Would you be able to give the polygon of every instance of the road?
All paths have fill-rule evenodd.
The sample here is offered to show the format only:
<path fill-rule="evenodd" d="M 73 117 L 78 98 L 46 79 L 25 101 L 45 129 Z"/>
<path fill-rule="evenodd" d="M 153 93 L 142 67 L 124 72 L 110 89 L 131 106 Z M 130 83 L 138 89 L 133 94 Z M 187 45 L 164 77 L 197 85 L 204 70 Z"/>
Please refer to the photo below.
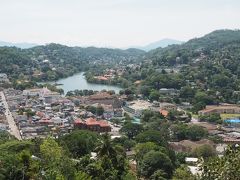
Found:
<path fill-rule="evenodd" d="M 17 127 L 13 117 L 9 109 L 9 107 L 4 94 L 1 90 L 0 95 L 2 98 L 2 102 L 5 108 L 5 115 L 8 122 L 9 127 L 10 131 L 10 135 L 11 134 L 17 138 L 18 140 L 22 140 L 18 127 Z"/>

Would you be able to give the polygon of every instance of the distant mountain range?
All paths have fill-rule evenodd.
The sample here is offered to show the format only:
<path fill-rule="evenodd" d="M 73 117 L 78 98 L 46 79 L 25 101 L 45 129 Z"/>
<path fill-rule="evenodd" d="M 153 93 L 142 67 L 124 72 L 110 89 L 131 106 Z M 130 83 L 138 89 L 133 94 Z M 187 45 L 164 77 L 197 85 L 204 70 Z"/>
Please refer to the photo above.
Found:
<path fill-rule="evenodd" d="M 13 47 L 13 46 L 23 49 L 31 48 L 37 46 L 38 46 L 38 44 L 30 43 L 23 43 L 25 42 L 21 43 L 14 43 L 8 42 L 0 41 L 0 46 L 2 46 Z"/>
<path fill-rule="evenodd" d="M 140 50 L 149 51 L 160 47 L 163 48 L 164 48 L 170 45 L 177 44 L 181 44 L 185 42 L 177 40 L 171 39 L 166 38 L 161 40 L 160 40 L 149 44 L 145 46 L 135 46 L 131 48 L 133 48 L 142 49 Z"/>
<path fill-rule="evenodd" d="M 145 46 L 133 46 L 129 48 L 134 48 L 146 51 L 149 51 L 160 47 L 163 48 L 168 46 L 169 45 L 178 44 L 182 44 L 183 42 L 184 41 L 180 41 L 172 39 L 169 39 L 165 38 L 167 39 L 162 39 L 162 40 L 151 43 Z M 40 46 L 38 44 L 30 43 L 24 43 L 26 42 L 20 43 L 14 43 L 10 42 L 0 41 L 0 47 L 6 46 L 9 47 L 14 47 L 14 46 L 22 49 L 26 49 L 31 48 L 36 46 Z"/>

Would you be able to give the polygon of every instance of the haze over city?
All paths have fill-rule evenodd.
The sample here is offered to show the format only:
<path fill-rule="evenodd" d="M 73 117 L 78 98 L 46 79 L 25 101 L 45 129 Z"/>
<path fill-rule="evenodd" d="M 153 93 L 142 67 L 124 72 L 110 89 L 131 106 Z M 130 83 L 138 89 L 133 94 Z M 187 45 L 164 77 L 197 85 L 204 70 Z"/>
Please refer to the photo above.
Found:
<path fill-rule="evenodd" d="M 13 0 L 4 1 L 0 0 L 0 21 L 1 27 L 0 40 L 10 42 L 26 42 L 40 44 L 51 43 L 51 42 L 64 44 L 72 46 L 87 46 L 110 47 L 116 47 L 121 48 L 136 45 L 141 46 L 165 38 L 170 38 L 182 41 L 186 41 L 192 38 L 201 36 L 217 29 L 238 29 L 240 26 L 240 1 L 236 0 L 203 0 L 199 1 L 185 0 L 177 1 L 179 0 L 115 0 L 91 0 L 87 1 L 81 0 L 73 0 L 69 1 L 65 0 L 37 0 L 39 1 L 23 0 L 19 1 Z"/>

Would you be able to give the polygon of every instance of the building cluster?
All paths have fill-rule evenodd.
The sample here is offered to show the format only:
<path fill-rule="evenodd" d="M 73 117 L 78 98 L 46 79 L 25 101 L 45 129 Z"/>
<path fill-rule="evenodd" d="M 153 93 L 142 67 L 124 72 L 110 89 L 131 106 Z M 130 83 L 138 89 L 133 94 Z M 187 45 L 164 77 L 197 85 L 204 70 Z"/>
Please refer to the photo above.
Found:
<path fill-rule="evenodd" d="M 240 114 L 240 106 L 231 104 L 221 104 L 219 105 L 212 105 L 206 106 L 206 108 L 198 112 L 199 115 L 203 115 L 220 114 Z"/>
<path fill-rule="evenodd" d="M 104 119 L 110 119 L 114 117 L 122 117 L 123 113 L 122 107 L 123 103 L 123 100 L 117 95 L 110 95 L 109 93 L 105 92 L 99 92 L 101 93 L 93 94 L 95 95 L 76 97 L 80 102 L 81 105 L 86 106 L 103 107 L 104 110 L 103 115 Z"/>
<path fill-rule="evenodd" d="M 84 129 L 98 132 L 100 133 L 118 131 L 115 125 L 109 122 L 113 119 L 117 119 L 122 120 L 124 117 L 124 113 L 128 113 L 132 117 L 134 123 L 140 123 L 140 118 L 145 110 L 149 110 L 157 112 L 168 118 L 171 111 L 183 112 L 182 114 L 178 112 L 178 119 L 181 118 L 184 122 L 188 117 L 185 110 L 181 109 L 183 107 L 189 107 L 189 104 L 185 103 L 181 105 L 177 105 L 172 103 L 154 101 L 152 102 L 139 98 L 136 100 L 130 101 L 126 101 L 124 95 L 112 94 L 105 92 L 98 92 L 92 95 L 71 97 L 65 97 L 56 92 L 52 92 L 48 88 L 44 87 L 45 88 L 33 89 L 27 89 L 22 91 L 13 89 L 5 89 L 4 94 L 8 103 L 8 107 L 23 139 L 27 139 L 37 137 L 43 137 L 51 135 L 56 137 L 70 132 L 75 129 Z M 227 143 L 236 142 L 240 142 L 240 131 L 238 131 L 234 128 L 225 126 L 220 129 L 215 125 L 205 122 L 197 122 L 197 125 L 205 127 L 211 135 L 216 135 L 223 138 L 223 141 Z M 225 114 L 223 113 L 240 114 L 240 108 L 236 105 L 222 104 L 217 106 L 207 106 L 205 110 L 199 111 L 199 115 L 208 115 L 214 113 Z M 5 115 L 5 108 L 0 99 L 0 129 L 8 129 L 7 123 L 7 119 Z M 178 92 L 173 89 L 160 89 L 161 93 L 173 95 Z M 119 133 L 112 133 L 115 135 L 119 135 Z"/>
<path fill-rule="evenodd" d="M 8 78 L 7 74 L 3 73 L 0 73 L 0 86 L 4 86 L 6 84 L 10 84 L 10 82 Z"/>
<path fill-rule="evenodd" d="M 9 82 L 9 80 L 7 74 L 3 73 L 0 73 L 0 82 Z"/>
<path fill-rule="evenodd" d="M 8 130 L 8 124 L 6 119 L 5 112 L 6 110 L 2 101 L 2 97 L 0 95 L 0 130 Z"/>
<path fill-rule="evenodd" d="M 74 121 L 74 127 L 80 129 L 86 129 L 91 131 L 102 132 L 109 132 L 111 131 L 111 127 L 109 126 L 108 122 L 104 120 L 100 120 L 98 121 L 94 118 L 90 117 L 85 120 L 78 119 Z"/>
<path fill-rule="evenodd" d="M 122 75 L 123 73 L 123 71 L 112 69 L 106 69 L 103 73 L 103 74 L 98 76 L 94 76 L 94 79 L 101 81 L 109 81 L 115 78 L 116 77 L 118 77 Z"/>
<path fill-rule="evenodd" d="M 106 92 L 99 92 L 95 94 L 86 96 L 69 97 L 67 98 L 56 92 L 52 92 L 48 88 L 44 87 L 45 88 L 31 89 L 27 89 L 22 91 L 13 89 L 5 89 L 4 94 L 8 103 L 8 107 L 15 122 L 19 129 L 21 135 L 23 139 L 27 139 L 37 137 L 44 137 L 50 135 L 57 137 L 57 136 L 68 133 L 75 129 L 85 129 L 98 132 L 100 133 L 105 132 L 116 131 L 117 127 L 108 121 L 112 119 L 117 119 L 122 120 L 124 117 L 124 113 L 127 113 L 135 119 L 134 123 L 140 123 L 140 118 L 144 110 L 152 110 L 162 114 L 166 117 L 170 110 L 176 110 L 177 108 L 176 104 L 167 103 L 151 102 L 144 100 L 140 100 L 140 99 L 129 102 L 125 100 L 124 95 L 111 94 Z M 114 135 L 119 135 L 115 132 Z"/>
<path fill-rule="evenodd" d="M 121 103 L 116 96 L 108 95 L 103 93 L 97 94 L 91 96 L 83 97 L 79 97 L 79 99 L 69 99 L 62 96 L 59 93 L 53 92 L 46 88 L 41 88 L 39 89 L 29 89 L 22 91 L 11 89 L 5 89 L 4 92 L 9 108 L 17 126 L 23 139 L 28 139 L 36 137 L 44 137 L 51 135 L 56 137 L 60 135 L 68 133 L 74 129 L 87 129 L 92 131 L 101 132 L 107 132 L 111 131 L 111 127 L 109 123 L 105 120 L 116 116 L 122 116 Z M 87 110 L 86 106 L 102 106 L 104 110 L 103 115 L 98 116 Z M 81 108 L 73 102 L 77 100 L 81 103 Z"/>
<path fill-rule="evenodd" d="M 177 110 L 177 106 L 175 104 L 163 102 L 162 103 L 156 102 L 151 103 L 151 102 L 143 100 L 136 100 L 129 102 L 122 108 L 131 115 L 137 118 L 140 118 L 142 114 L 145 110 L 149 110 L 161 113 L 162 115 L 167 116 L 170 111 Z"/>

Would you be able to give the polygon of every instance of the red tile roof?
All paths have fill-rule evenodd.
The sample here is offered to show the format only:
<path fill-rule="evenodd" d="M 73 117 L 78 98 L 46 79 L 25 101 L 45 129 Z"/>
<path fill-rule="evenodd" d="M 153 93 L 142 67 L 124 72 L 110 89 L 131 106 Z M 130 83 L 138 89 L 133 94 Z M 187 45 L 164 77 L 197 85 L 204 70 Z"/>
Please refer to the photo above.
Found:
<path fill-rule="evenodd" d="M 111 95 L 105 92 L 101 92 L 103 93 L 100 93 L 89 96 L 89 99 L 92 100 L 106 99 L 110 99 L 113 98 Z"/>
<path fill-rule="evenodd" d="M 108 127 L 109 126 L 108 122 L 104 120 L 101 120 L 99 121 L 98 122 L 101 127 Z"/>
<path fill-rule="evenodd" d="M 74 122 L 74 124 L 79 124 L 84 122 L 80 119 L 76 119 Z"/>
<path fill-rule="evenodd" d="M 89 125 L 98 125 L 98 124 L 97 120 L 91 117 L 91 118 L 86 119 L 86 124 Z"/>
<path fill-rule="evenodd" d="M 106 127 L 110 126 L 107 121 L 103 120 L 99 120 L 99 121 L 94 118 L 90 117 L 92 118 L 85 119 L 87 120 L 84 122 L 83 121 L 79 119 L 75 120 L 75 122 L 73 123 L 78 124 L 82 123 L 87 125 L 88 126 L 94 125 L 98 125 L 102 127 Z"/>
<path fill-rule="evenodd" d="M 169 112 L 166 110 L 160 109 L 159 111 L 165 118 L 167 116 Z"/>

